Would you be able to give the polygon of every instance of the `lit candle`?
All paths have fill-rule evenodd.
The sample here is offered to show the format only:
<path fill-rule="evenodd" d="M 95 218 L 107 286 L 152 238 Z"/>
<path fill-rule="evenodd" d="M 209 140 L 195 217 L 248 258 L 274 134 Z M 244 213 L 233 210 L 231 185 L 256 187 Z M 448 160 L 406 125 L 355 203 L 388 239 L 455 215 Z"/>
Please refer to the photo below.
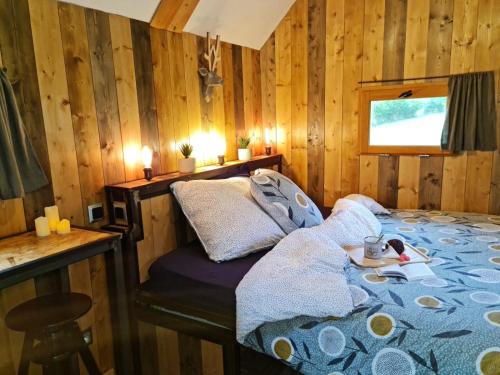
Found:
<path fill-rule="evenodd" d="M 39 237 L 44 237 L 50 235 L 49 220 L 45 217 L 39 217 L 35 219 L 35 223 L 36 235 Z"/>
<path fill-rule="evenodd" d="M 265 130 L 265 151 L 266 155 L 270 155 L 272 151 L 270 136 L 270 130 L 271 129 L 267 128 Z"/>
<path fill-rule="evenodd" d="M 62 219 L 57 225 L 57 233 L 60 234 L 65 234 L 70 233 L 70 221 L 66 219 Z"/>
<path fill-rule="evenodd" d="M 142 149 L 142 159 L 144 166 L 144 173 L 145 177 L 148 181 L 152 179 L 153 175 L 152 174 L 152 162 L 153 154 L 152 149 L 145 145 Z"/>
<path fill-rule="evenodd" d="M 50 230 L 54 232 L 55 232 L 57 228 L 57 224 L 59 223 L 60 217 L 59 219 L 59 214 L 58 207 L 54 205 L 55 206 L 45 207 L 44 210 L 46 219 L 47 218 L 49 225 Z"/>

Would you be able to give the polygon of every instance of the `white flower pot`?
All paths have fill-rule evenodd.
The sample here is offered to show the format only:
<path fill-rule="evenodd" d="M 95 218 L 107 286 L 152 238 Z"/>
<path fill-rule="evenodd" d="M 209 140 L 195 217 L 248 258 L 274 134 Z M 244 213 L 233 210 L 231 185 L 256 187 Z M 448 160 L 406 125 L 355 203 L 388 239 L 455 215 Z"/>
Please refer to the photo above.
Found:
<path fill-rule="evenodd" d="M 247 161 L 251 159 L 252 158 L 252 154 L 251 149 L 238 149 L 238 159 L 241 161 Z"/>
<path fill-rule="evenodd" d="M 178 166 L 179 172 L 184 173 L 191 173 L 195 171 L 196 165 L 196 159 L 192 157 L 188 158 L 179 159 L 178 164 Z"/>

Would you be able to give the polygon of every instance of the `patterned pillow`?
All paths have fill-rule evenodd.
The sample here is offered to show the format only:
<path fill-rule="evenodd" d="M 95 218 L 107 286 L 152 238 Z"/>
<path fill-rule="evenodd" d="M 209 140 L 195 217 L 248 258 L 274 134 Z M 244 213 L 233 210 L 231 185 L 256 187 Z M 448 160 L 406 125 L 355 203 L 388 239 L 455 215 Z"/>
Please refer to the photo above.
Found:
<path fill-rule="evenodd" d="M 258 169 L 252 179 L 251 189 L 252 195 L 259 204 L 279 225 L 283 230 L 287 234 L 299 228 L 313 227 L 322 223 L 323 219 L 322 214 L 314 203 L 296 184 L 286 177 L 276 171 L 265 169 Z"/>
<path fill-rule="evenodd" d="M 250 179 L 243 177 L 234 177 L 226 180 L 206 180 L 180 181 L 172 184 L 171 188 L 185 215 L 201 242 L 210 259 L 217 262 L 238 258 L 254 252 L 271 248 L 285 235 L 278 225 L 262 210 L 252 197 L 250 190 Z"/>

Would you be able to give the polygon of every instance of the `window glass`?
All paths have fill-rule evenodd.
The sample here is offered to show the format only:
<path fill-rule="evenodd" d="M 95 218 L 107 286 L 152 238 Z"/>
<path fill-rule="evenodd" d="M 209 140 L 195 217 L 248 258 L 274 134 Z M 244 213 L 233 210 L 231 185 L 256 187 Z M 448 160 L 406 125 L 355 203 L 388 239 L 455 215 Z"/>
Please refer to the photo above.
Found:
<path fill-rule="evenodd" d="M 446 106 L 447 96 L 440 97 L 394 99 L 386 100 L 372 100 L 370 109 L 369 142 L 369 146 L 439 146 L 446 113 Z"/>

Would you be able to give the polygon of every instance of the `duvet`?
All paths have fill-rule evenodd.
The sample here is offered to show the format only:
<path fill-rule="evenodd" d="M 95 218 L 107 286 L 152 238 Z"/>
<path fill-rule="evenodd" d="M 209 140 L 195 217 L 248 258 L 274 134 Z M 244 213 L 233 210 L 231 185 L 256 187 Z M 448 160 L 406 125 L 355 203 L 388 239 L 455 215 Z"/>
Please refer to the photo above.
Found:
<path fill-rule="evenodd" d="M 441 374 L 500 374 L 500 217 L 485 215 L 428 211 L 394 211 L 388 216 L 379 216 L 384 233 L 411 243 L 433 258 L 431 266 L 437 278 L 418 282 L 409 282 L 399 279 L 378 277 L 373 271 L 350 265 L 345 269 L 345 286 L 341 277 L 336 280 L 318 277 L 309 299 L 314 302 L 314 294 L 331 295 L 330 303 L 334 303 L 340 290 L 342 297 L 344 286 L 348 288 L 352 299 L 352 310 L 346 314 L 348 299 L 338 301 L 340 314 L 319 318 L 312 313 L 269 322 L 262 322 L 243 338 L 244 345 L 274 357 L 305 374 L 369 374 L 382 375 Z M 293 299 L 294 283 L 305 282 L 297 276 L 284 291 Z"/>

